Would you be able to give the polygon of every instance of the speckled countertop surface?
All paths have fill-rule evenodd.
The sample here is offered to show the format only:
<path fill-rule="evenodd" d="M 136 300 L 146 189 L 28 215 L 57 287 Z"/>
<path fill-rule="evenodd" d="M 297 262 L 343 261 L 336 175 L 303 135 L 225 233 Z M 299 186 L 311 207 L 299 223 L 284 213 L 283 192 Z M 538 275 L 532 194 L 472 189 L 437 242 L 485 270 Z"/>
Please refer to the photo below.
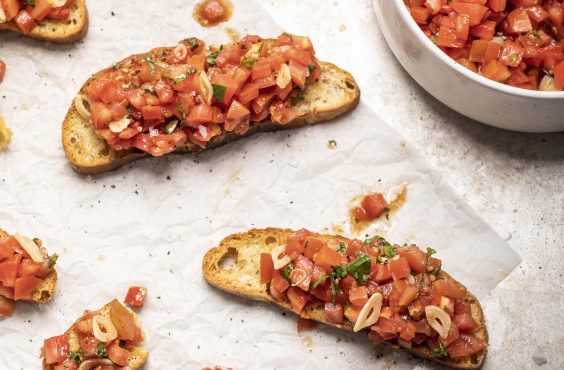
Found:
<path fill-rule="evenodd" d="M 466 118 L 451 110 L 428 94 L 411 79 L 395 59 L 385 42 L 378 26 L 369 0 L 340 1 L 314 0 L 270 0 L 262 3 L 269 13 L 289 32 L 310 35 L 321 59 L 330 60 L 352 72 L 361 87 L 364 100 L 413 145 L 443 174 L 445 178 L 523 258 L 522 264 L 483 301 L 490 334 L 490 348 L 485 369 L 564 369 L 564 242 L 561 237 L 564 233 L 564 134 L 520 134 L 489 127 Z M 432 365 L 421 363 L 424 368 Z"/>

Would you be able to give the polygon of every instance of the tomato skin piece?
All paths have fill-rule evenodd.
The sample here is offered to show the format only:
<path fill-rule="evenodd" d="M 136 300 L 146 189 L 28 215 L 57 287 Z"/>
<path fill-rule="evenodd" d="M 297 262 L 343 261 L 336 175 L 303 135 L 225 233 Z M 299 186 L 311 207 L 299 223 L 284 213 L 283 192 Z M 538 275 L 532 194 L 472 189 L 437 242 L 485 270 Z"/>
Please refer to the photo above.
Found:
<path fill-rule="evenodd" d="M 309 298 L 309 294 L 300 289 L 294 287 L 290 287 L 287 292 L 288 298 L 292 306 L 293 311 L 298 314 L 302 311 Z"/>
<path fill-rule="evenodd" d="M 15 282 L 14 293 L 14 300 L 31 300 L 33 291 L 37 288 L 41 281 L 41 279 L 31 276 L 27 276 L 25 277 L 17 278 Z"/>
<path fill-rule="evenodd" d="M 267 253 L 261 253 L 260 262 L 260 271 L 261 283 L 266 283 L 271 281 L 273 277 L 274 271 L 275 271 L 271 254 Z"/>
<path fill-rule="evenodd" d="M 132 306 L 139 307 L 143 307 L 144 302 L 147 292 L 147 288 L 138 286 L 133 286 L 128 289 L 128 290 L 124 303 L 125 303 Z"/>
<path fill-rule="evenodd" d="M 342 305 L 338 304 L 329 303 L 325 303 L 324 307 L 325 315 L 325 316 L 329 322 L 336 324 L 341 324 L 344 320 L 344 314 Z"/>
<path fill-rule="evenodd" d="M 42 350 L 46 364 L 55 364 L 63 362 L 68 357 L 70 345 L 69 342 L 69 337 L 65 334 L 66 335 L 57 336 L 49 338 L 44 341 L 44 345 Z"/>

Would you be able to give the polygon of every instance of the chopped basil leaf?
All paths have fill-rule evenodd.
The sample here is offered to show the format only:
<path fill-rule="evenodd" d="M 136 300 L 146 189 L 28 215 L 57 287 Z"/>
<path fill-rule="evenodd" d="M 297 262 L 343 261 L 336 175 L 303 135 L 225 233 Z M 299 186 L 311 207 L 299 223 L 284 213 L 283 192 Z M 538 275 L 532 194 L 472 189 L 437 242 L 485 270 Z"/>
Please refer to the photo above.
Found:
<path fill-rule="evenodd" d="M 33 238 L 33 242 L 39 247 L 43 246 L 42 245 L 42 241 L 38 238 Z"/>
<path fill-rule="evenodd" d="M 382 253 L 388 258 L 392 258 L 396 256 L 397 254 L 397 252 L 396 247 L 388 243 L 389 244 L 385 244 L 382 248 Z"/>
<path fill-rule="evenodd" d="M 50 269 L 53 269 L 56 264 L 56 263 L 58 259 L 58 255 L 56 254 L 50 255 L 48 265 Z"/>
<path fill-rule="evenodd" d="M 428 247 L 427 249 L 427 253 L 429 256 L 433 256 L 432 255 L 437 253 L 436 250 L 435 250 L 432 248 Z"/>
<path fill-rule="evenodd" d="M 309 73 L 311 74 L 315 68 L 315 65 L 313 64 L 309 64 L 308 67 Z"/>
<path fill-rule="evenodd" d="M 193 37 L 191 37 L 184 40 L 189 43 L 191 47 L 191 51 L 193 51 L 197 49 L 199 45 L 197 38 Z"/>
<path fill-rule="evenodd" d="M 436 277 L 438 277 L 439 274 L 441 270 L 442 266 L 441 264 L 440 266 L 433 270 L 433 271 L 430 273 Z"/>
<path fill-rule="evenodd" d="M 241 64 L 249 68 L 252 68 L 254 64 L 257 61 L 254 59 L 245 59 L 241 61 Z"/>
<path fill-rule="evenodd" d="M 315 289 L 328 278 L 329 278 L 329 276 L 324 274 L 317 279 L 312 286 L 312 289 Z"/>
<path fill-rule="evenodd" d="M 70 351 L 68 357 L 70 359 L 76 362 L 77 365 L 80 365 L 82 361 L 80 355 L 82 353 L 82 349 L 80 348 L 76 351 Z"/>
<path fill-rule="evenodd" d="M 341 242 L 338 246 L 336 250 L 338 251 L 336 252 L 344 253 L 346 252 L 346 248 L 345 244 Z"/>
<path fill-rule="evenodd" d="M 438 357 L 444 357 L 448 355 L 448 349 L 442 345 L 442 344 L 439 339 L 436 347 L 433 350 L 433 354 Z"/>
<path fill-rule="evenodd" d="M 206 58 L 206 63 L 210 66 L 216 66 L 216 59 L 223 49 L 223 45 L 221 45 L 219 50 L 217 50 L 209 54 Z"/>
<path fill-rule="evenodd" d="M 432 35 L 430 39 L 434 44 L 437 44 L 438 39 L 438 35 Z"/>
<path fill-rule="evenodd" d="M 179 123 L 180 122 L 176 119 L 175 119 L 171 121 L 165 126 L 165 133 L 169 135 L 173 134 L 174 130 L 175 130 Z"/>
<path fill-rule="evenodd" d="M 337 278 L 343 278 L 347 275 L 347 271 L 346 266 L 348 265 L 343 265 L 345 266 L 333 266 L 333 271 L 332 275 Z"/>
<path fill-rule="evenodd" d="M 287 281 L 291 283 L 290 274 L 294 267 L 293 263 L 290 263 L 289 265 L 285 267 L 282 271 L 282 275 Z"/>
<path fill-rule="evenodd" d="M 344 266 L 344 270 L 352 275 L 358 282 L 362 284 L 366 284 L 368 280 L 368 276 L 370 275 L 371 260 L 368 255 L 363 254 L 353 261 L 349 263 Z"/>
<path fill-rule="evenodd" d="M 532 30 L 532 33 L 534 37 L 539 38 L 540 36 L 538 31 L 536 30 Z"/>
<path fill-rule="evenodd" d="M 177 112 L 181 115 L 183 119 L 185 118 L 185 114 L 184 110 L 182 106 L 178 101 L 176 104 Z M 182 119 L 181 126 L 185 123 L 184 122 Z"/>
<path fill-rule="evenodd" d="M 152 58 L 153 57 L 148 56 L 144 59 L 149 63 L 151 74 L 153 74 L 155 70 L 155 68 L 154 62 Z"/>
<path fill-rule="evenodd" d="M 106 343 L 102 342 L 101 342 L 96 345 L 96 356 L 100 358 L 108 358 L 108 354 L 106 349 L 104 345 Z"/>
<path fill-rule="evenodd" d="M 24 5 L 29 6 L 35 7 L 35 0 L 24 0 Z"/>
<path fill-rule="evenodd" d="M 224 99 L 227 88 L 226 86 L 217 84 L 212 84 L 213 92 L 213 97 L 220 102 L 224 103 Z"/>
<path fill-rule="evenodd" d="M 335 280 L 333 279 L 330 280 L 331 286 L 331 292 L 333 296 L 333 300 L 334 302 L 335 298 L 339 292 L 339 287 Z"/>
<path fill-rule="evenodd" d="M 337 147 L 337 142 L 334 140 L 329 140 L 328 143 L 328 147 L 329 149 L 333 149 Z"/>

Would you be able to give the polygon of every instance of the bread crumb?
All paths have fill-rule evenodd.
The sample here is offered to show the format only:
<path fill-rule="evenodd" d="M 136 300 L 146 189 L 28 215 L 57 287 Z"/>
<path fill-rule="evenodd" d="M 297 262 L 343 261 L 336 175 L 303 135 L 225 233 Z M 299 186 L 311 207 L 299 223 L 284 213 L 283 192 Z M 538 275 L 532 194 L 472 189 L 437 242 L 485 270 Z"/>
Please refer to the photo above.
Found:
<path fill-rule="evenodd" d="M 347 27 L 346 29 L 346 25 L 342 24 L 341 24 L 339 28 L 339 31 L 342 32 L 346 31 Z"/>
<path fill-rule="evenodd" d="M 0 119 L 0 151 L 8 147 L 11 142 L 11 139 L 13 135 L 12 131 L 6 126 L 4 121 L 1 116 Z"/>
<path fill-rule="evenodd" d="M 313 344 L 313 338 L 310 336 L 306 336 L 302 338 L 302 342 L 306 347 L 310 348 Z"/>

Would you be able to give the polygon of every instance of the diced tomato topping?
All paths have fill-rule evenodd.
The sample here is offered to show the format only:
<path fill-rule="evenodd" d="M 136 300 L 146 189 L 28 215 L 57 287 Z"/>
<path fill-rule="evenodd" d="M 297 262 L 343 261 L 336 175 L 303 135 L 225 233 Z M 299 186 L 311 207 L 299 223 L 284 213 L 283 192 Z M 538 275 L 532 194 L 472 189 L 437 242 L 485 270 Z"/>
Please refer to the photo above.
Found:
<path fill-rule="evenodd" d="M 15 301 L 12 299 L 5 297 L 1 294 L 0 295 L 0 317 L 8 317 L 12 315 L 15 307 Z"/>
<path fill-rule="evenodd" d="M 326 270 L 331 271 L 333 266 L 341 266 L 341 254 L 332 249 L 324 244 L 316 255 L 314 260 L 315 264 Z"/>
<path fill-rule="evenodd" d="M 68 335 L 64 334 L 66 335 L 57 336 L 44 340 L 44 345 L 42 351 L 46 364 L 55 364 L 63 362 L 68 356 L 70 347 Z"/>
<path fill-rule="evenodd" d="M 366 303 L 368 300 L 368 294 L 367 290 L 365 286 L 360 286 L 349 291 L 349 299 L 351 303 L 353 306 L 362 308 Z"/>
<path fill-rule="evenodd" d="M 455 315 L 453 319 L 453 323 L 454 321 L 458 327 L 460 331 L 468 331 L 473 330 L 479 326 L 469 313 L 463 313 L 461 314 Z"/>
<path fill-rule="evenodd" d="M 556 86 L 562 89 L 564 89 L 564 60 L 558 64 L 553 70 L 555 81 Z"/>
<path fill-rule="evenodd" d="M 128 290 L 124 303 L 137 307 L 142 307 L 147 293 L 147 288 L 143 287 L 135 286 L 131 286 Z"/>
<path fill-rule="evenodd" d="M 37 288 L 41 281 L 42 280 L 33 276 L 27 276 L 16 279 L 14 289 L 14 300 L 31 300 L 33 291 Z"/>
<path fill-rule="evenodd" d="M 399 280 L 404 278 L 408 276 L 409 275 L 411 270 L 407 258 L 403 257 L 400 257 L 400 258 L 389 261 L 390 271 L 394 280 Z"/>
<path fill-rule="evenodd" d="M 474 336 L 468 334 L 460 333 L 460 338 L 451 344 L 448 349 L 448 354 L 450 358 L 461 358 L 470 356 L 474 354 L 478 353 L 486 348 L 486 343 L 480 339 Z"/>
<path fill-rule="evenodd" d="M 279 272 L 275 272 L 273 277 L 271 281 L 271 288 L 273 288 L 282 293 L 286 291 L 290 286 L 288 282 Z"/>
<path fill-rule="evenodd" d="M 0 280 L 5 286 L 10 287 L 15 287 L 16 278 L 17 278 L 18 269 L 22 259 L 22 255 L 16 254 L 0 263 Z"/>
<path fill-rule="evenodd" d="M 271 281 L 274 273 L 274 267 L 272 257 L 270 253 L 261 253 L 260 268 L 261 283 L 266 283 Z"/>
<path fill-rule="evenodd" d="M 323 241 L 319 239 L 312 237 L 306 237 L 303 251 L 305 256 L 310 259 L 314 259 L 316 255 L 322 248 L 327 246 L 327 244 Z M 290 245 L 290 239 L 287 244 Z"/>
<path fill-rule="evenodd" d="M 304 307 L 308 300 L 308 294 L 302 290 L 294 287 L 289 287 L 287 294 L 288 298 L 292 306 L 292 310 L 298 314 L 302 311 Z"/>
<path fill-rule="evenodd" d="M 343 322 L 344 318 L 344 314 L 342 305 L 338 304 L 329 303 L 325 303 L 324 307 L 325 313 L 325 315 L 328 321 L 335 324 L 340 324 Z"/>
<path fill-rule="evenodd" d="M 458 286 L 457 284 L 452 281 L 443 280 L 439 280 L 434 282 L 432 288 L 434 292 L 441 295 L 456 299 L 465 299 L 467 294 L 466 290 L 462 286 Z"/>
<path fill-rule="evenodd" d="M 21 10 L 14 19 L 15 22 L 20 30 L 25 34 L 29 34 L 33 28 L 35 28 L 37 24 L 36 22 L 29 13 L 25 10 Z"/>
<path fill-rule="evenodd" d="M 117 344 L 111 344 L 107 349 L 108 356 L 112 362 L 113 362 L 118 365 L 123 366 L 127 365 L 127 360 L 131 352 L 126 349 L 121 347 Z"/>
<path fill-rule="evenodd" d="M 15 18 L 22 7 L 22 5 L 19 0 L 1 0 L 1 4 L 7 21 L 10 21 Z"/>

